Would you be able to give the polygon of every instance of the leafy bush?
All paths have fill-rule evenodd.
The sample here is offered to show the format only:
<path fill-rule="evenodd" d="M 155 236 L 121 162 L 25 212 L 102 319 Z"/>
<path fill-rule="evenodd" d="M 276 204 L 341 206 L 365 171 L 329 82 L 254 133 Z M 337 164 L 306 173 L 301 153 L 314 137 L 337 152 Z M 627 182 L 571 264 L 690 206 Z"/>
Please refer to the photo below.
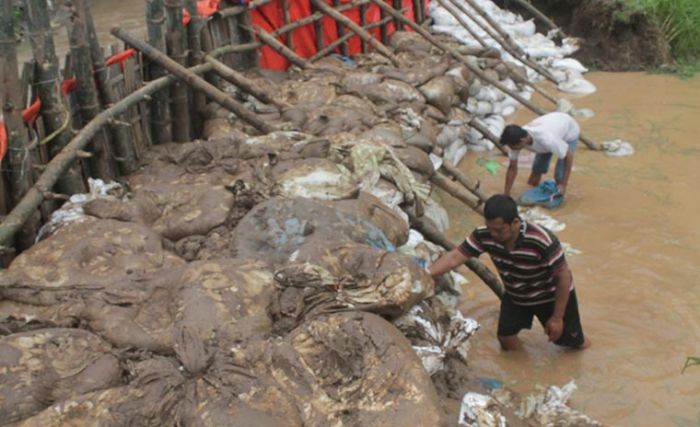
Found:
<path fill-rule="evenodd" d="M 696 0 L 627 0 L 632 7 L 639 7 L 651 13 L 656 17 L 673 54 L 676 59 L 693 59 L 700 58 L 700 1 Z"/>

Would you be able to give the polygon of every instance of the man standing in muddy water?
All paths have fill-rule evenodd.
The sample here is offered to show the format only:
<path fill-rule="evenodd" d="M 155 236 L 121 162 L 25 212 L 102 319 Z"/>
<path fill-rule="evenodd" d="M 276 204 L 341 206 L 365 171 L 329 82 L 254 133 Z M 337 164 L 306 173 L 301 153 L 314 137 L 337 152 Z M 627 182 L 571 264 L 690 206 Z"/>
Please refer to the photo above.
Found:
<path fill-rule="evenodd" d="M 533 316 L 537 317 L 550 341 L 561 346 L 577 349 L 586 349 L 591 342 L 584 336 L 580 321 L 572 274 L 567 264 L 563 249 L 557 237 L 546 228 L 524 221 L 519 217 L 515 201 L 508 195 L 494 195 L 487 200 L 484 207 L 485 225 L 477 228 L 456 248 L 444 254 L 427 269 L 433 277 L 443 274 L 464 263 L 471 257 L 477 257 L 487 251 L 495 265 L 505 286 L 505 293 L 501 302 L 497 335 L 503 350 L 517 350 L 522 347 L 518 334 L 521 329 L 531 329 Z"/>
<path fill-rule="evenodd" d="M 561 196 L 565 195 L 573 164 L 575 148 L 580 135 L 580 128 L 578 124 L 570 115 L 560 112 L 553 112 L 540 116 L 522 127 L 513 124 L 506 126 L 500 137 L 500 142 L 510 148 L 509 164 L 506 176 L 504 194 L 509 195 L 517 174 L 519 153 L 523 148 L 536 153 L 528 183 L 532 186 L 538 186 L 542 176 L 547 173 L 551 159 L 553 153 L 557 158 L 555 169 L 555 180 Z"/>

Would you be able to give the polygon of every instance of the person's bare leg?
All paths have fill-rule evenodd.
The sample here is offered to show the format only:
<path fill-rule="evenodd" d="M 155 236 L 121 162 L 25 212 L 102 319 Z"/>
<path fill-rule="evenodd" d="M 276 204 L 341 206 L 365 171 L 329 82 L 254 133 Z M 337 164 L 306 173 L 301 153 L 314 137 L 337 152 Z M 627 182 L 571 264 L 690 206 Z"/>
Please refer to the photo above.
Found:
<path fill-rule="evenodd" d="M 499 334 L 498 339 L 502 349 L 505 351 L 514 351 L 522 349 L 522 344 L 520 340 L 517 335 L 507 336 L 500 336 Z"/>
<path fill-rule="evenodd" d="M 528 184 L 531 186 L 537 186 L 539 185 L 541 180 L 542 174 L 537 173 L 532 171 L 528 179 Z"/>

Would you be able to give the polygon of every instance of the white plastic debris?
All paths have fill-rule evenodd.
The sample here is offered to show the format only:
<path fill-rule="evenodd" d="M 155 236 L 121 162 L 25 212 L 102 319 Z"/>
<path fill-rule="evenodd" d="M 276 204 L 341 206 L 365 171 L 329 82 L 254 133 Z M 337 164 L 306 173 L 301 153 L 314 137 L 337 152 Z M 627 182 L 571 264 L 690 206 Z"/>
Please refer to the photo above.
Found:
<path fill-rule="evenodd" d="M 495 399 L 490 396 L 468 391 L 463 397 L 461 402 L 458 423 L 459 426 L 472 427 L 503 427 L 507 426 L 505 417 L 501 414 Z"/>
<path fill-rule="evenodd" d="M 577 388 L 573 380 L 560 388 L 556 386 L 551 386 L 546 389 L 544 393 L 528 396 L 521 404 L 521 408 L 515 413 L 521 418 L 534 421 L 541 425 L 572 426 L 600 426 L 603 425 L 585 415 L 569 407 L 567 403 L 573 393 Z"/>
<path fill-rule="evenodd" d="M 553 218 L 543 211 L 537 208 L 532 208 L 520 213 L 520 216 L 526 221 L 531 222 L 544 227 L 555 233 L 562 231 L 566 228 L 566 223 L 560 222 Z"/>
<path fill-rule="evenodd" d="M 630 156 L 634 154 L 634 147 L 628 142 L 618 139 L 608 141 L 604 141 L 602 144 L 603 149 L 607 155 L 612 156 L 620 157 L 625 156 Z"/>
<path fill-rule="evenodd" d="M 100 198 L 113 198 L 119 200 L 125 197 L 123 187 L 117 182 L 106 183 L 100 179 L 88 178 L 89 193 L 73 194 L 68 201 L 57 210 L 52 213 L 50 219 L 42 226 L 37 234 L 35 243 L 54 233 L 63 226 L 74 221 L 81 221 L 86 217 L 82 207 L 88 201 Z"/>

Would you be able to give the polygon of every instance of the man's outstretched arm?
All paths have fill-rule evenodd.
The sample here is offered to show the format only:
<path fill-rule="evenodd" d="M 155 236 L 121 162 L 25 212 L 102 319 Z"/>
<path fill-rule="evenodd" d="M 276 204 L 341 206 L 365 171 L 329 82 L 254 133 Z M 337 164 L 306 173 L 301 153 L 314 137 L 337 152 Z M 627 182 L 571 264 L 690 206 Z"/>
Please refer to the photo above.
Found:
<path fill-rule="evenodd" d="M 509 164 L 506 175 L 504 194 L 510 196 L 511 189 L 517 175 L 518 164 L 518 160 L 510 159 Z"/>
<path fill-rule="evenodd" d="M 464 264 L 469 258 L 460 251 L 459 248 L 455 248 L 445 253 L 432 264 L 428 268 L 428 270 L 433 277 L 438 276 L 452 270 L 458 266 Z"/>

